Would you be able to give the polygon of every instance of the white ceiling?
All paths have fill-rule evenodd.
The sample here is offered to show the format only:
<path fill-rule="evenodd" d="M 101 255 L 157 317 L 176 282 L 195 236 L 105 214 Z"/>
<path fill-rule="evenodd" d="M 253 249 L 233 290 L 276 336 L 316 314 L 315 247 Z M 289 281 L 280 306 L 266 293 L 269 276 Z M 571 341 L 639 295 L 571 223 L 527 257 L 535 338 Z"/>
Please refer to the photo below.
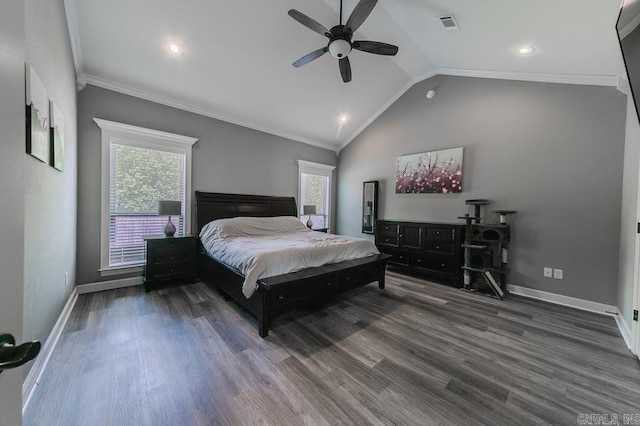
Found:
<path fill-rule="evenodd" d="M 290 65 L 298 58 L 326 44 L 326 39 L 303 26 L 286 14 L 293 7 L 329 28 L 338 23 L 339 0 L 184 0 L 65 0 L 79 83 L 85 82 L 337 151 L 348 143 L 414 83 L 436 74 L 446 74 L 572 83 L 614 85 L 624 73 L 615 30 L 620 0 L 381 0 L 353 38 L 387 42 L 400 46 L 396 57 L 374 55 L 354 50 L 350 55 L 353 77 L 350 83 L 342 83 L 336 60 L 328 54 L 298 69 Z M 452 13 L 460 26 L 459 30 L 446 30 L 436 17 Z M 173 57 L 166 51 L 169 40 L 177 41 L 185 47 L 183 56 Z M 534 45 L 537 51 L 530 57 L 519 56 L 514 49 L 524 43 Z M 358 0 L 344 0 L 344 21 Z M 350 119 L 342 125 L 337 119 L 343 113 Z"/>

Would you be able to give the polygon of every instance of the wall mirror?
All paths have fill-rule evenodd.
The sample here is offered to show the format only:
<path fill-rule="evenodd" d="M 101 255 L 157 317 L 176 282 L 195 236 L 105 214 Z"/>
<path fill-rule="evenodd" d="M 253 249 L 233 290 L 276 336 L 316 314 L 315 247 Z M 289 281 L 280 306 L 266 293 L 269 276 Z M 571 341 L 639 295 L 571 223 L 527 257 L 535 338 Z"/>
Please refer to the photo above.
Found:
<path fill-rule="evenodd" d="M 617 23 L 617 29 L 622 53 L 627 73 L 627 77 L 630 85 L 632 98 L 634 99 L 637 113 L 640 115 L 639 94 L 640 96 L 640 27 L 638 23 L 640 20 L 640 1 L 637 0 L 625 1 Z"/>
<path fill-rule="evenodd" d="M 362 222 L 362 233 L 367 233 L 371 234 L 375 232 L 375 222 L 377 218 L 377 207 L 378 185 L 378 181 L 367 181 L 363 183 Z"/>

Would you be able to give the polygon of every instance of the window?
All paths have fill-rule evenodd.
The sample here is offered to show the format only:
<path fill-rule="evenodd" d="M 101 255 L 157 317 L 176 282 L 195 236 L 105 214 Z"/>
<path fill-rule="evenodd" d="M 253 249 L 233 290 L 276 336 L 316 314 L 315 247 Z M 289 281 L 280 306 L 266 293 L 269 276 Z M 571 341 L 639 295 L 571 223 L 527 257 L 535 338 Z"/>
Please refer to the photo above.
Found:
<path fill-rule="evenodd" d="M 157 203 L 161 200 L 181 201 L 182 215 L 171 218 L 177 229 L 176 235 L 183 235 L 190 232 L 190 212 L 191 148 L 197 139 L 98 119 L 94 119 L 102 131 L 102 164 L 101 261 L 100 272 L 105 275 L 130 271 L 123 269 L 141 266 L 145 261 L 145 243 L 142 236 L 162 234 L 168 218 L 157 216 Z"/>
<path fill-rule="evenodd" d="M 299 173 L 298 210 L 299 216 L 305 224 L 310 217 L 314 229 L 331 227 L 331 207 L 330 203 L 331 199 L 331 175 L 335 167 L 327 165 L 300 160 L 298 160 Z M 304 215 L 304 206 L 308 205 L 315 206 L 316 215 Z"/>

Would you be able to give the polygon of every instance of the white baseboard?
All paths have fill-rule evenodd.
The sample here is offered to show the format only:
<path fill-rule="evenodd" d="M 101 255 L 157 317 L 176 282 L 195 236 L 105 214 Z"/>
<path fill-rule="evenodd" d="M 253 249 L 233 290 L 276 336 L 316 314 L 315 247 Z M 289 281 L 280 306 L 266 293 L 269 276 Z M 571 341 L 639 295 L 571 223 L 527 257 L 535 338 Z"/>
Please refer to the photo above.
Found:
<path fill-rule="evenodd" d="M 631 335 L 632 337 L 631 331 L 628 325 L 624 320 L 623 315 L 617 315 L 615 318 L 616 322 L 624 340 L 627 346 L 632 353 L 635 353 L 634 349 L 631 344 L 632 340 Z"/>
<path fill-rule="evenodd" d="M 89 293 L 133 286 L 139 285 L 143 284 L 143 277 L 135 277 L 108 281 L 79 285 L 74 288 L 67 301 L 60 315 L 42 348 L 23 384 L 22 388 L 23 400 L 22 409 L 23 417 L 33 394 L 58 342 L 64 328 L 67 322 L 79 295 Z"/>
<path fill-rule="evenodd" d="M 22 409 L 23 416 L 41 377 L 50 359 L 76 302 L 79 293 L 76 286 L 71 293 L 60 315 L 42 348 L 23 384 L 22 389 L 23 398 Z"/>
<path fill-rule="evenodd" d="M 631 343 L 632 342 L 630 329 L 620 314 L 619 309 L 615 306 L 557 294 L 515 285 L 508 284 L 507 288 L 510 293 L 539 300 L 587 311 L 593 312 L 610 316 L 615 318 L 616 323 L 625 342 L 630 351 L 634 353 Z"/>
<path fill-rule="evenodd" d="M 122 288 L 139 285 L 143 284 L 143 276 L 134 277 L 114 280 L 92 283 L 79 285 L 75 287 L 78 289 L 78 294 L 83 294 L 115 289 Z"/>

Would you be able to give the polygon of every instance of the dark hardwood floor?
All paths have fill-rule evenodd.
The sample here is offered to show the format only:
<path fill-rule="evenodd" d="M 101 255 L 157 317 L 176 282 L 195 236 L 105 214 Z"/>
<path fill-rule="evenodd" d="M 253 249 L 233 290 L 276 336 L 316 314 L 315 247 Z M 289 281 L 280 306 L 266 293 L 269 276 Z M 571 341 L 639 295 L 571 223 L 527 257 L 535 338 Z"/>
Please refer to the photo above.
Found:
<path fill-rule="evenodd" d="M 139 287 L 81 295 L 25 415 L 24 425 L 235 425 L 258 424 L 283 425 L 359 424 L 458 425 L 576 424 L 579 414 L 616 414 L 622 425 L 623 414 L 640 414 L 640 363 L 627 349 L 612 318 L 513 296 L 499 301 L 389 272 L 385 291 L 373 284 L 359 288 L 321 305 L 277 318 L 266 340 L 258 336 L 254 318 L 201 283 L 146 293 Z"/>

